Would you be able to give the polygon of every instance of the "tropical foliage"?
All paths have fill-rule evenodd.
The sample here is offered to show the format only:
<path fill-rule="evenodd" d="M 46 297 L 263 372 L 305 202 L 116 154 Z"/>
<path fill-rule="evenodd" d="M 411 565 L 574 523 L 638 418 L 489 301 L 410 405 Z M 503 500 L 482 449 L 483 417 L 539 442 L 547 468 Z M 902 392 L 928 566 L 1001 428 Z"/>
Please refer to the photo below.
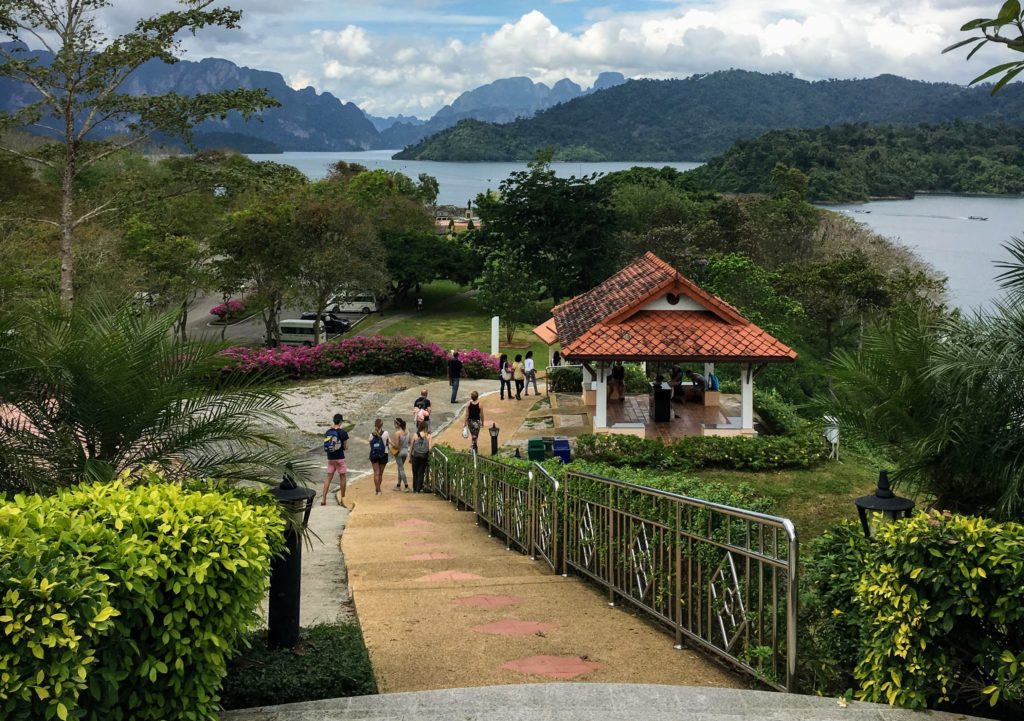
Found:
<path fill-rule="evenodd" d="M 811 129 L 773 130 L 755 139 L 738 141 L 723 154 L 687 174 L 702 188 L 727 193 L 769 193 L 773 191 L 773 173 L 780 162 L 807 175 L 807 198 L 813 201 L 846 202 L 881 197 L 913 197 L 916 191 L 971 193 L 1017 194 L 1024 192 L 1024 128 L 999 124 L 985 125 L 958 121 L 941 125 L 919 125 L 912 127 L 849 125 Z"/>
<path fill-rule="evenodd" d="M 1006 264 L 1003 283 L 1008 292 L 1005 301 L 974 315 L 937 316 L 920 312 L 893 317 L 889 322 L 866 328 L 859 350 L 838 351 L 835 367 L 836 410 L 841 420 L 886 450 L 899 464 L 895 477 L 942 508 L 1016 518 L 1024 505 L 1024 437 L 1020 432 L 1024 402 L 1024 283 L 1024 242 L 1014 238 L 1009 248 L 1015 260 Z"/>
<path fill-rule="evenodd" d="M 83 719 L 96 721 L 189 719 L 213 721 L 218 718 L 219 689 L 230 657 L 254 623 L 268 584 L 271 557 L 281 547 L 284 524 L 276 503 L 269 499 L 262 503 L 238 491 L 190 491 L 146 470 L 134 478 L 108 484 L 82 485 L 51 496 L 19 495 L 0 506 L 0 621 L 6 630 L 0 636 L 0 717 L 14 721 L 42 719 Z"/>
<path fill-rule="evenodd" d="M 223 346 L 202 341 L 183 341 L 169 332 L 174 322 L 173 314 L 140 313 L 131 303 L 116 305 L 86 299 L 70 308 L 53 299 L 5 316 L 0 337 L 0 395 L 5 399 L 0 418 L 0 490 L 50 491 L 79 482 L 111 480 L 121 472 L 153 464 L 164 470 L 167 478 L 218 477 L 259 480 L 276 475 L 291 457 L 266 422 L 279 419 L 281 401 L 277 393 L 264 387 L 261 374 L 219 377 L 225 359 L 218 354 Z"/>

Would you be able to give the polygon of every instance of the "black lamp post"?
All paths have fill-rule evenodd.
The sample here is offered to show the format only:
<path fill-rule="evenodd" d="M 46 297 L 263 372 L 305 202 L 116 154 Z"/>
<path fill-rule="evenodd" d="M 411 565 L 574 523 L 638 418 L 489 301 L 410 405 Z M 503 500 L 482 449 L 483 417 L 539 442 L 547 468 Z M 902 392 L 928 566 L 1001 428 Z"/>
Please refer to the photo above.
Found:
<path fill-rule="evenodd" d="M 302 552 L 301 537 L 302 530 L 307 526 L 316 493 L 313 489 L 298 487 L 291 472 L 286 472 L 279 487 L 273 489 L 269 492 L 284 507 L 288 524 L 285 530 L 285 548 L 283 554 L 273 559 L 271 565 L 268 622 L 268 647 L 273 648 L 292 648 L 298 643 L 300 620 L 301 556 Z"/>
<path fill-rule="evenodd" d="M 498 438 L 500 430 L 493 421 L 491 426 L 488 430 L 491 441 L 491 456 L 497 455 L 498 451 Z"/>
<path fill-rule="evenodd" d="M 873 494 L 858 498 L 855 502 L 864 532 L 866 537 L 871 538 L 873 531 L 878 525 L 910 517 L 915 504 L 912 500 L 896 496 L 890 486 L 887 471 L 881 470 L 879 476 L 877 487 Z"/>

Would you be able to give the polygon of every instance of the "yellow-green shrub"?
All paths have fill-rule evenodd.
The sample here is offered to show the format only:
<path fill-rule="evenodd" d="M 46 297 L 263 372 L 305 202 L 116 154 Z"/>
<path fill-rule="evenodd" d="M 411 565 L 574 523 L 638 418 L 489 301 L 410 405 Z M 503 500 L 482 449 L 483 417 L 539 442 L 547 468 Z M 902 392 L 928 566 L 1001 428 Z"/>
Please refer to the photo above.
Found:
<path fill-rule="evenodd" d="M 857 601 L 867 630 L 860 661 L 854 670 L 859 698 L 915 708 L 933 706 L 952 700 L 984 697 L 992 706 L 1019 707 L 1024 700 L 1024 526 L 1014 523 L 999 523 L 975 517 L 921 513 L 908 520 L 882 528 L 872 544 L 860 579 L 856 585 Z"/>
<path fill-rule="evenodd" d="M 256 619 L 256 609 L 265 592 L 271 555 L 279 545 L 284 522 L 275 506 L 245 500 L 238 491 L 198 492 L 163 483 L 144 484 L 131 488 L 119 483 L 72 488 L 53 497 L 21 496 L 0 508 L 0 618 L 8 620 L 0 624 L 0 716 L 6 719 L 77 718 L 110 721 L 125 719 L 216 719 L 219 690 L 232 650 Z"/>

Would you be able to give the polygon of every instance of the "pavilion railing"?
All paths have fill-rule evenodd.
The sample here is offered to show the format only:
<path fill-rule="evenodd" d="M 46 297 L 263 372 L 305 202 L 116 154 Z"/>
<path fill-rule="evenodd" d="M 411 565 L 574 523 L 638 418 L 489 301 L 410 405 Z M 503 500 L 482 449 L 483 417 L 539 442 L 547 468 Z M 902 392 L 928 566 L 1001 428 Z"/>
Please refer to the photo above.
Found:
<path fill-rule="evenodd" d="M 569 470 L 560 482 L 538 463 L 527 468 L 435 448 L 429 474 L 431 489 L 462 508 L 474 511 L 478 524 L 487 526 L 490 534 L 546 563 L 555 572 L 576 573 L 606 590 L 609 603 L 627 602 L 671 629 L 680 648 L 684 641 L 724 659 L 742 671 L 779 690 L 793 690 L 796 668 L 798 538 L 790 520 Z"/>

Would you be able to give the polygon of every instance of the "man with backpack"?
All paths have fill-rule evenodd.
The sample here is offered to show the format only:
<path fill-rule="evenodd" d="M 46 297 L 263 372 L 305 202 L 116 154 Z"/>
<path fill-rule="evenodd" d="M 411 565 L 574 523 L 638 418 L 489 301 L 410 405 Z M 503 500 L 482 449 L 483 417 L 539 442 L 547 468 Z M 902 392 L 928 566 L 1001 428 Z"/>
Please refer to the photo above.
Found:
<path fill-rule="evenodd" d="M 322 506 L 327 504 L 327 499 L 334 473 L 338 473 L 340 485 L 336 498 L 340 506 L 345 507 L 344 499 L 347 487 L 347 466 L 345 458 L 349 435 L 342 427 L 343 415 L 339 413 L 333 416 L 333 426 L 326 431 L 323 442 L 323 447 L 327 457 L 327 473 L 323 488 Z"/>
<path fill-rule="evenodd" d="M 414 402 L 414 417 L 417 424 L 421 422 L 425 423 L 429 432 L 430 424 L 431 402 L 428 397 L 428 389 L 423 389 L 419 397 Z"/>
<path fill-rule="evenodd" d="M 424 483 L 429 461 L 429 456 L 432 445 L 432 438 L 425 422 L 419 422 L 417 432 L 413 438 L 411 445 L 411 460 L 413 475 L 413 493 L 421 493 L 424 489 Z"/>

